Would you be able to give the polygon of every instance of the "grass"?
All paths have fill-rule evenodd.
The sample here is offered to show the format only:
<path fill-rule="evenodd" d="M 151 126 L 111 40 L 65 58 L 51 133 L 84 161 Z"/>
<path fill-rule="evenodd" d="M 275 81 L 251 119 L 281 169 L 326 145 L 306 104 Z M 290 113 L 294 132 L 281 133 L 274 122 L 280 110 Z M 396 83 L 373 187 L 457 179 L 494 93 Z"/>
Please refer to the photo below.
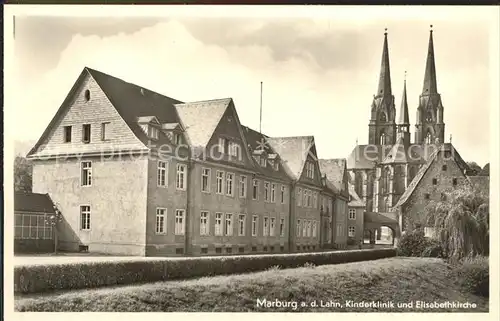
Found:
<path fill-rule="evenodd" d="M 225 276 L 210 277 L 181 281 L 156 282 L 148 284 L 66 292 L 38 295 L 16 296 L 15 301 L 15 311 L 96 311 L 107 312 L 174 311 L 179 312 L 198 311 L 240 312 L 250 311 L 271 312 L 306 311 L 329 312 L 409 311 L 456 312 L 488 312 L 488 299 L 461 292 L 453 279 L 448 277 L 450 268 L 443 260 L 427 258 L 405 258 L 399 257 L 372 261 L 281 270 L 273 268 L 263 272 Z M 345 303 L 347 299 L 355 302 L 384 301 L 391 301 L 395 304 L 415 301 L 476 303 L 477 309 L 413 309 L 403 308 L 385 309 L 348 307 Z M 289 307 L 273 308 L 257 306 L 257 300 L 298 302 L 298 308 Z M 300 302 L 310 303 L 315 301 L 320 305 L 320 300 L 340 302 L 344 306 L 330 307 L 322 307 L 300 306 Z"/>

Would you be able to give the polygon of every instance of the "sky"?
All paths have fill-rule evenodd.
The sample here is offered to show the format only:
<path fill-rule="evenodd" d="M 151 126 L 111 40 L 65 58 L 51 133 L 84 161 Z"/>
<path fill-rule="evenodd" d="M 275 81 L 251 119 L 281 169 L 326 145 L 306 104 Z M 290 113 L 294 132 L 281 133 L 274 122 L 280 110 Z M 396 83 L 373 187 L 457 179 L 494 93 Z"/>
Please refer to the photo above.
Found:
<path fill-rule="evenodd" d="M 419 95 L 422 89 L 429 34 L 429 25 L 433 23 L 438 88 L 443 102 L 446 142 L 453 134 L 453 143 L 466 161 L 474 161 L 483 167 L 490 159 L 490 111 L 493 94 L 490 87 L 491 24 L 480 14 L 464 15 L 464 11 L 448 10 L 446 14 L 432 15 L 432 7 L 428 7 L 429 14 L 406 19 L 366 13 L 359 19 L 327 15 L 292 17 L 265 15 L 211 17 L 203 15 L 111 17 L 29 16 L 17 15 L 15 21 L 14 62 L 17 90 L 15 114 L 24 119 L 29 130 L 16 131 L 14 139 L 22 144 L 29 145 L 38 139 L 56 112 L 83 68 L 87 66 L 182 101 L 191 101 L 232 97 L 242 124 L 259 130 L 260 81 L 263 81 L 263 132 L 270 136 L 289 136 L 314 135 L 319 158 L 346 158 L 355 145 L 367 143 L 370 106 L 378 84 L 382 51 L 384 29 L 388 28 L 389 52 L 393 95 L 399 112 L 405 70 L 412 137 Z"/>

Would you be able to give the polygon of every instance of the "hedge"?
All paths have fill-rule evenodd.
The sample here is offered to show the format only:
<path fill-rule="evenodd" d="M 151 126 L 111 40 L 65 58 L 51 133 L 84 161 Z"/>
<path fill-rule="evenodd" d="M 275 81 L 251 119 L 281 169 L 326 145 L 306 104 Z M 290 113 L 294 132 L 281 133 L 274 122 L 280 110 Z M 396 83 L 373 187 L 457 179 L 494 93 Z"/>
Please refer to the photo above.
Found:
<path fill-rule="evenodd" d="M 279 266 L 283 268 L 294 268 L 302 266 L 307 263 L 311 263 L 315 265 L 334 264 L 373 260 L 396 256 L 396 249 L 376 249 L 289 254 L 235 256 L 217 257 L 171 258 L 149 260 L 145 259 L 138 260 L 109 262 L 89 262 L 47 265 L 17 266 L 14 271 L 14 293 L 33 293 L 57 290 L 91 288 L 103 286 L 121 285 L 137 283 L 162 281 L 207 276 L 253 272 L 265 270 L 274 266 Z"/>

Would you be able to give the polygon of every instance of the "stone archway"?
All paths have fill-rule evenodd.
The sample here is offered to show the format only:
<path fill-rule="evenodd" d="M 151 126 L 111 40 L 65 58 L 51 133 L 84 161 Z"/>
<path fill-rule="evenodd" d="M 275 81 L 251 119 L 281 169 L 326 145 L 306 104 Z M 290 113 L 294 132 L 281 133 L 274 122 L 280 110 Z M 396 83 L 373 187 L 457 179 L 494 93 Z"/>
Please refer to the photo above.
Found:
<path fill-rule="evenodd" d="M 400 236 L 400 230 L 398 222 L 395 217 L 394 213 L 387 213 L 365 212 L 364 221 L 364 243 L 369 244 L 373 246 L 378 245 L 396 246 Z M 377 236 L 377 231 L 381 231 L 378 233 L 380 237 Z"/>

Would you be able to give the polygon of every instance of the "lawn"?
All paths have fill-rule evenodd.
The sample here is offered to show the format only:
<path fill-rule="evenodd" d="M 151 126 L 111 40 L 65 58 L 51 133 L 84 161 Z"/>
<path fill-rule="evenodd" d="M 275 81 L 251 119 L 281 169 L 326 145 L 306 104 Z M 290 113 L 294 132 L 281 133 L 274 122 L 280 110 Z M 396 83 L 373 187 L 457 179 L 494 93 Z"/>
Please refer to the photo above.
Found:
<path fill-rule="evenodd" d="M 449 268 L 442 260 L 427 258 L 406 258 L 398 257 L 373 261 L 290 269 L 272 269 L 263 272 L 226 276 L 208 277 L 190 280 L 162 282 L 138 285 L 115 287 L 37 295 L 16 296 L 15 301 L 15 311 L 99 311 L 104 312 L 119 311 L 123 312 L 142 311 L 217 311 L 221 312 L 230 311 L 291 312 L 295 311 L 338 312 L 400 311 L 405 312 L 415 311 L 444 312 L 488 312 L 488 299 L 461 292 L 453 280 L 448 276 Z M 476 304 L 477 308 L 422 308 L 416 306 L 416 301 L 424 301 L 430 304 L 453 302 Z M 368 303 L 373 301 L 393 303 L 394 307 L 356 307 L 352 304 Z M 413 302 L 413 307 L 398 307 L 398 304 Z M 276 306 L 278 300 L 282 306 Z M 257 302 L 266 303 L 259 306 Z"/>

